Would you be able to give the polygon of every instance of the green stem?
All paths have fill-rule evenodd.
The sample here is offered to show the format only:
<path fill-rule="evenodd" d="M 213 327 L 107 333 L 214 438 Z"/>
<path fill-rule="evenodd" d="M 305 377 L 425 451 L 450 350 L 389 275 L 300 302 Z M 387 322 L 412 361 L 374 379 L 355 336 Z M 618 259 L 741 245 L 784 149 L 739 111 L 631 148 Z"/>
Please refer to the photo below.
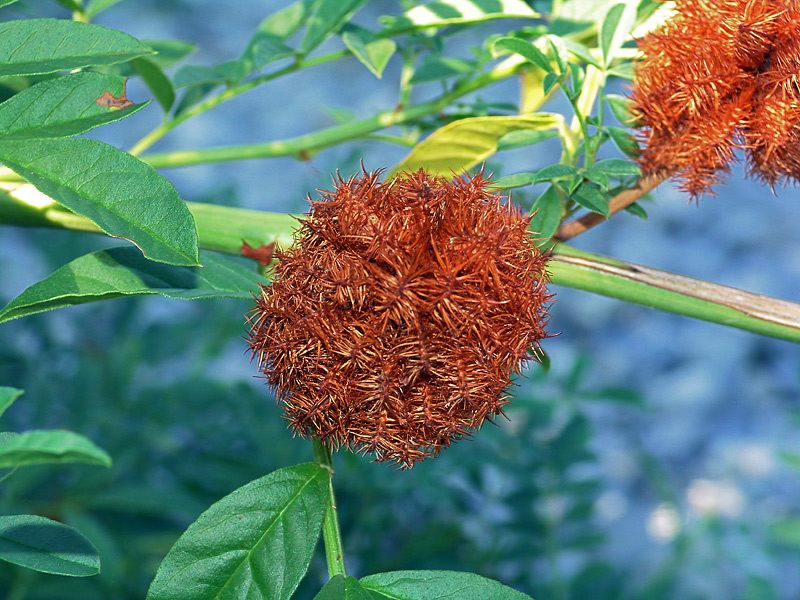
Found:
<path fill-rule="evenodd" d="M 349 50 L 343 50 L 307 60 L 300 60 L 274 72 L 257 77 L 230 88 L 198 104 L 156 128 L 147 134 L 136 143 L 130 151 L 132 155 L 138 156 L 173 129 L 190 118 L 202 113 L 236 96 L 262 84 L 287 74 L 306 68 L 339 59 L 350 54 Z"/>
<path fill-rule="evenodd" d="M 553 284 L 592 292 L 664 311 L 741 329 L 763 335 L 800 343 L 800 304 L 794 303 L 690 278 L 578 250 L 558 243 L 552 251 L 550 264 L 551 280 Z M 186 203 L 195 217 L 200 248 L 239 255 L 242 239 L 255 246 L 277 241 L 283 247 L 290 245 L 297 222 L 293 216 L 282 213 L 271 213 L 205 204 Z M 57 228 L 103 233 L 89 220 L 53 205 L 45 207 L 33 207 L 0 188 L 0 224 Z"/>
<path fill-rule="evenodd" d="M 152 154 L 145 155 L 140 158 L 155 168 L 172 168 L 206 163 L 286 156 L 306 159 L 315 151 L 350 140 L 361 138 L 378 130 L 406 122 L 441 111 L 453 101 L 485 86 L 509 76 L 521 64 L 521 60 L 507 60 L 491 71 L 464 84 L 434 100 L 407 108 L 400 108 L 382 112 L 370 118 L 342 124 L 323 130 L 289 139 L 258 144 Z"/>
<path fill-rule="evenodd" d="M 323 537 L 329 574 L 331 578 L 337 575 L 346 576 L 343 548 L 334 493 L 333 478 L 334 473 L 331 452 L 327 446 L 315 437 L 313 441 L 313 450 L 315 461 L 320 465 L 328 470 L 330 474 L 328 488 L 329 506 L 323 521 Z"/>

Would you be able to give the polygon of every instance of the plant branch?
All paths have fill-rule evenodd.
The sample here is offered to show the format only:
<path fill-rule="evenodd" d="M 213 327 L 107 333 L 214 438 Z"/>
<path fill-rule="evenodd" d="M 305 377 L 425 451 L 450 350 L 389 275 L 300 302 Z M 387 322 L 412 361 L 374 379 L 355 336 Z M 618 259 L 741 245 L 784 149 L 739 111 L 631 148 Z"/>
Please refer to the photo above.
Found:
<path fill-rule="evenodd" d="M 330 474 L 328 488 L 329 505 L 323 521 L 323 537 L 329 574 L 331 578 L 337 575 L 346 576 L 343 548 L 333 485 L 333 477 L 334 473 L 330 449 L 315 436 L 312 440 L 315 461 L 320 465 L 328 470 Z"/>
<path fill-rule="evenodd" d="M 609 201 L 609 217 L 634 203 L 647 193 L 659 185 L 669 177 L 670 173 L 665 172 L 643 176 L 635 186 L 619 193 Z M 596 213 L 589 213 L 568 223 L 562 223 L 554 235 L 554 239 L 563 242 L 587 231 L 608 218 Z"/>
<path fill-rule="evenodd" d="M 669 312 L 741 329 L 768 336 L 800 343 L 800 304 L 794 303 L 678 275 L 578 250 L 558 243 L 551 253 L 550 271 L 552 284 L 588 291 Z M 284 213 L 272 213 L 197 203 L 186 203 L 195 218 L 200 247 L 239 256 L 242 238 L 255 247 L 276 241 L 285 246 L 291 244 L 293 231 L 297 224 L 296 218 Z M 103 233 L 95 224 L 56 205 L 38 207 L 27 204 L 13 194 L 0 189 L 0 224 L 45 227 Z"/>
<path fill-rule="evenodd" d="M 379 113 L 369 118 L 342 124 L 315 132 L 288 139 L 258 144 L 152 154 L 143 155 L 140 159 L 156 168 L 171 168 L 206 163 L 286 156 L 307 159 L 314 152 L 339 143 L 364 137 L 378 130 L 406 122 L 441 111 L 455 100 L 494 82 L 510 76 L 522 63 L 522 58 L 515 56 L 505 60 L 493 70 L 459 86 L 436 99 L 407 108 L 399 108 Z"/>
<path fill-rule="evenodd" d="M 262 84 L 288 74 L 313 66 L 339 59 L 350 54 L 350 50 L 342 50 L 308 60 L 299 60 L 277 71 L 256 77 L 238 85 L 229 88 L 189 109 L 167 121 L 147 134 L 136 143 L 130 151 L 131 155 L 138 156 L 173 129 L 190 118 L 202 113 L 234 97 Z"/>

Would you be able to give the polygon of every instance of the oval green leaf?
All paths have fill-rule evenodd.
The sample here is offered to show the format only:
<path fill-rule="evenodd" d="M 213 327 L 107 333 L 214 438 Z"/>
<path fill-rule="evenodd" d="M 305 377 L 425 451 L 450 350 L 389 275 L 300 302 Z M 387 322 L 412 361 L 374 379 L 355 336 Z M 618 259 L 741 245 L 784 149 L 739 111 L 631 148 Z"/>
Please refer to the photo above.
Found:
<path fill-rule="evenodd" d="M 112 463 L 110 456 L 88 439 L 73 432 L 57 430 L 58 431 L 33 431 L 22 433 L 0 444 L 0 468 L 11 468 L 36 464 L 65 463 L 84 463 L 110 467 Z"/>
<path fill-rule="evenodd" d="M 533 213 L 529 228 L 537 240 L 539 246 L 546 244 L 549 239 L 554 235 L 561 221 L 562 213 L 562 204 L 556 186 L 552 183 L 548 188 L 535 202 L 532 208 Z"/>
<path fill-rule="evenodd" d="M 396 571 L 363 577 L 360 581 L 361 585 L 371 593 L 373 600 L 389 599 L 394 600 L 530 600 L 530 597 L 498 582 L 472 573 L 449 571 Z"/>
<path fill-rule="evenodd" d="M 0 559 L 41 572 L 60 575 L 81 577 L 94 575 L 100 572 L 100 558 L 94 546 L 78 530 L 58 522 L 36 515 L 14 515 L 12 516 L 0 516 Z"/>
<path fill-rule="evenodd" d="M 158 65 L 158 64 L 146 58 L 140 57 L 131 61 L 131 65 L 150 90 L 165 112 L 169 111 L 174 103 L 175 99 L 175 91 L 171 82 Z"/>
<path fill-rule="evenodd" d="M 499 139 L 512 131 L 527 129 L 541 130 L 558 129 L 564 119 L 561 115 L 546 113 L 539 113 L 534 115 L 518 116 L 492 116 L 461 119 L 439 129 L 414 147 L 409 155 L 390 172 L 389 177 L 403 171 L 415 171 L 422 167 L 432 173 L 447 177 L 458 175 L 496 153 Z"/>
<path fill-rule="evenodd" d="M 99 251 L 82 256 L 62 267 L 45 279 L 32 285 L 0 311 L 0 323 L 28 315 L 82 303 L 134 295 L 155 294 L 182 299 L 197 299 L 219 297 L 251 299 L 259 283 L 267 283 L 255 271 L 212 253 L 203 252 L 201 256 L 204 267 L 184 267 L 168 265 L 147 260 L 136 249 L 126 247 Z"/>
<path fill-rule="evenodd" d="M 358 580 L 351 576 L 336 575 L 326 583 L 326 584 L 314 598 L 314 600 L 373 600 L 374 597 L 364 588 L 361 585 Z"/>
<path fill-rule="evenodd" d="M 539 48 L 529 41 L 524 40 L 512 37 L 504 37 L 495 41 L 493 45 L 494 52 L 502 50 L 518 54 L 533 64 L 547 72 L 553 71 L 550 61 Z"/>
<path fill-rule="evenodd" d="M 326 493 L 330 472 L 314 462 L 278 470 L 240 488 L 213 505 L 198 518 L 177 541 L 160 566 L 147 594 L 147 600 L 238 600 L 242 598 L 253 600 L 285 600 L 291 597 L 306 572 L 318 540 L 327 503 Z"/>
<path fill-rule="evenodd" d="M 0 141 L 0 162 L 26 179 L 42 192 L 76 213 L 87 217 L 109 235 L 127 239 L 137 245 L 146 257 L 156 261 L 180 265 L 198 265 L 197 237 L 192 215 L 172 184 L 148 165 L 127 153 L 92 139 L 37 139 L 17 141 Z"/>
<path fill-rule="evenodd" d="M 382 73 L 392 55 L 396 52 L 397 46 L 393 40 L 387 39 L 375 39 L 369 31 L 354 26 L 342 33 L 342 40 L 346 46 L 363 65 L 378 78 L 382 78 Z"/>
<path fill-rule="evenodd" d="M 40 82 L 16 94 L 0 105 L 0 140 L 52 137 L 68 137 L 81 134 L 93 128 L 125 118 L 143 108 L 147 103 L 135 104 L 119 109 L 112 108 L 98 104 L 97 100 L 107 92 L 117 98 L 124 96 L 126 78 L 90 72 L 80 72 Z"/>
<path fill-rule="evenodd" d="M 55 19 L 28 19 L 0 23 L 0 76 L 45 74 L 91 66 L 108 65 L 127 61 L 138 56 L 152 53 L 151 49 L 128 34 L 96 25 L 74 21 Z"/>
<path fill-rule="evenodd" d="M 597 189 L 584 183 L 578 187 L 572 195 L 571 198 L 581 206 L 588 209 L 593 212 L 603 215 L 605 217 L 609 217 L 609 212 L 608 201 L 605 195 Z"/>
<path fill-rule="evenodd" d="M 316 9 L 308 22 L 307 27 L 297 53 L 303 56 L 307 54 L 340 28 L 358 10 L 370 0 L 317 0 Z"/>
<path fill-rule="evenodd" d="M 0 386 L 0 416 L 2 416 L 7 409 L 24 393 L 24 390 L 6 386 Z"/>

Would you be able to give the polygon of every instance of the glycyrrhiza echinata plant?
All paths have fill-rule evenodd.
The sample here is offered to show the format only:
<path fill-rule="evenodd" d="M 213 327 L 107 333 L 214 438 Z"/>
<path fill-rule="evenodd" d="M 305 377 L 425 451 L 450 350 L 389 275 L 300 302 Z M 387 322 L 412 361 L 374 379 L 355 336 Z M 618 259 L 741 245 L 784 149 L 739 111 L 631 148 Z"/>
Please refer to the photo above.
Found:
<path fill-rule="evenodd" d="M 200 515 L 169 551 L 159 546 L 147 556 L 165 555 L 147 599 L 291 598 L 306 575 L 322 531 L 329 578 L 319 581 L 317 600 L 365 598 L 519 600 L 528 596 L 478 575 L 445 571 L 404 571 L 348 577 L 333 491 L 331 450 L 353 451 L 403 469 L 452 451 L 444 448 L 513 410 L 510 382 L 528 365 L 541 375 L 550 361 L 538 343 L 546 337 L 550 282 L 789 340 L 800 341 L 800 310 L 796 305 L 576 250 L 564 242 L 622 210 L 645 216 L 637 199 L 674 173 L 692 197 L 709 190 L 741 148 L 752 173 L 774 185 L 798 176 L 798 11 L 796 3 L 680 0 L 663 20 L 664 6 L 651 2 L 554 1 L 544 15 L 522 0 L 402 2 L 393 14 L 371 20 L 366 0 L 300 0 L 263 19 L 237 58 L 210 65 L 173 66 L 193 51 L 193 45 L 164 39 L 143 43 L 124 33 L 88 22 L 115 1 L 58 0 L 71 11 L 68 19 L 29 19 L 20 12 L 0 28 L 0 191 L 1 223 L 103 233 L 133 243 L 80 255 L 23 292 L 0 311 L 0 322 L 74 304 L 133 295 L 159 294 L 184 300 L 225 296 L 256 305 L 248 315 L 247 343 L 294 433 L 312 439 L 315 461 L 278 469 L 230 493 Z M 188 121 L 241 94 L 304 70 L 341 60 L 350 78 L 362 64 L 370 86 L 398 84 L 395 97 L 375 114 L 334 112 L 337 124 L 282 140 L 247 139 L 244 145 L 151 152 L 149 148 Z M 157 169 L 290 156 L 324 171 L 344 172 L 303 217 L 188 201 Z M 29 448 L 0 437 L 0 468 L 42 458 L 107 460 L 84 440 L 64 434 Z M 92 128 L 161 108 L 160 123 L 121 150 L 85 135 Z M 373 146 L 382 141 L 411 151 L 388 171 L 357 172 L 356 159 L 328 165 L 325 148 L 364 142 L 351 153 L 373 168 L 383 164 Z M 49 556 L 49 571 L 72 575 L 96 572 L 97 552 L 85 545 L 83 566 L 53 567 L 62 557 L 49 544 L 23 545 L 25 558 Z M 268 101 L 257 108 L 308 124 L 311 111 Z M 564 427 L 583 457 L 588 437 L 579 419 Z M 471 31 L 482 37 L 467 56 L 459 56 L 454 37 Z M 518 80 L 520 98 L 492 98 L 495 83 Z M 556 572 L 546 594 L 563 599 L 575 591 Z M 557 566 L 555 529 L 543 527 L 548 564 Z M 634 80 L 631 98 L 608 93 L 608 81 Z M 444 468 L 440 459 L 403 475 L 375 467 L 398 478 Z M 566 114 L 541 109 L 556 94 L 566 99 Z M 292 434 L 270 441 L 264 454 L 274 459 Z M 18 391 L 0 387 L 0 412 Z M 171 542 L 178 534 L 159 521 L 152 526 Z M 70 515 L 77 501 L 72 497 L 51 515 Z M 269 264 L 274 246 L 276 263 L 266 271 L 236 254 Z M 316 88 L 297 88 L 298 98 L 315 96 Z M 506 581 L 526 590 L 531 581 Z M 217 498 L 241 483 L 215 490 Z M 514 201 L 500 194 L 515 187 Z M 365 463 L 348 455 L 344 465 Z M 137 543 L 119 544 L 133 554 Z M 521 161 L 504 160 L 514 150 Z"/>

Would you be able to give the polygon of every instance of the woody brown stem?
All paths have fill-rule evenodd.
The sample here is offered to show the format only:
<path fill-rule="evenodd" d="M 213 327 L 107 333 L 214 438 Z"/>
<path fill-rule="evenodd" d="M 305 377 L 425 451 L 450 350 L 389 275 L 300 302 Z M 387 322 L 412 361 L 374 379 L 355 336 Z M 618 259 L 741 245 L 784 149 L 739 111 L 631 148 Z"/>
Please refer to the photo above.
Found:
<path fill-rule="evenodd" d="M 636 185 L 619 193 L 609 201 L 609 217 L 634 203 L 640 198 L 666 180 L 671 174 L 667 171 L 662 171 L 658 173 L 647 175 L 639 179 Z M 587 231 L 608 218 L 596 213 L 590 213 L 567 223 L 562 223 L 554 236 L 554 240 L 565 241 Z"/>

